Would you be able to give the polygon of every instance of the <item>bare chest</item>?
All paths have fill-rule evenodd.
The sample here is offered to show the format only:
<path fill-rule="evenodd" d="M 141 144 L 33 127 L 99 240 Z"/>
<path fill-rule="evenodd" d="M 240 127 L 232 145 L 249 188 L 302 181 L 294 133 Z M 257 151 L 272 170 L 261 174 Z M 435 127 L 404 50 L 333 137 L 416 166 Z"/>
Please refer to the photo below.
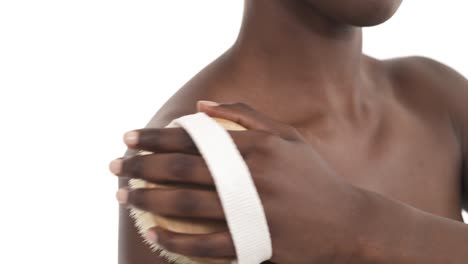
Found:
<path fill-rule="evenodd" d="M 305 126 L 299 129 L 308 141 L 314 147 L 339 175 L 352 184 L 381 194 L 388 197 L 399 200 L 410 205 L 428 212 L 451 218 L 460 219 L 460 204 L 461 156 L 458 142 L 449 125 L 443 120 L 434 120 L 424 119 L 407 114 L 397 114 L 381 120 L 373 128 L 365 130 L 356 130 L 337 127 L 326 132 L 321 131 L 315 126 Z"/>

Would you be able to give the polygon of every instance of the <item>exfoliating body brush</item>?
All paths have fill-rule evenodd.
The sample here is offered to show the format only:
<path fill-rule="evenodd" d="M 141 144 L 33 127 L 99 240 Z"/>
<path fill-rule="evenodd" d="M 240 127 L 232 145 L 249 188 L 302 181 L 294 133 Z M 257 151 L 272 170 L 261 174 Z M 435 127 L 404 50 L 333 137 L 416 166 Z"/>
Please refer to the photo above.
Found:
<path fill-rule="evenodd" d="M 130 207 L 130 213 L 136 226 L 145 243 L 149 245 L 152 251 L 156 252 L 167 259 L 172 263 L 181 264 L 228 264 L 232 263 L 232 259 L 213 259 L 190 257 L 181 255 L 165 250 L 153 241 L 148 240 L 145 236 L 147 230 L 155 226 L 160 226 L 171 231 L 190 234 L 204 234 L 216 232 L 227 229 L 226 224 L 218 221 L 204 221 L 192 219 L 175 218 L 153 214 L 149 212 L 138 209 L 134 207 Z M 174 186 L 150 183 L 141 179 L 132 178 L 129 182 L 129 186 L 131 189 L 142 188 L 175 188 Z M 247 130 L 242 126 L 229 120 L 221 118 L 210 117 L 227 130 Z M 136 155 L 143 155 L 152 154 L 152 152 L 144 151 L 139 151 Z M 165 127 L 176 127 L 170 124 Z"/>

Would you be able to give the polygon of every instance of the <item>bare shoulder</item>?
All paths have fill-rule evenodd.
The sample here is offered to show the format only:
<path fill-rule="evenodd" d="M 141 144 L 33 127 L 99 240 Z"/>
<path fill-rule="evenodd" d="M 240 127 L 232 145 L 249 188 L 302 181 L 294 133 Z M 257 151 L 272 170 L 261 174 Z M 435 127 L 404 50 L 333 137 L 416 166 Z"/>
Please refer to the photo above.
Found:
<path fill-rule="evenodd" d="M 424 57 L 407 57 L 383 61 L 386 68 L 399 93 L 412 104 L 419 104 L 424 111 L 433 115 L 444 113 L 449 117 L 455 133 L 459 139 L 463 161 L 462 181 L 463 191 L 464 208 L 468 210 L 468 79 L 456 70 L 445 64 L 430 58 Z"/>
<path fill-rule="evenodd" d="M 450 118 L 460 137 L 468 138 L 468 80 L 461 73 L 449 66 L 436 60 L 427 57 L 415 56 L 410 57 L 402 57 L 380 61 L 393 86 L 396 94 L 401 100 L 427 115 L 431 114 L 436 115 L 445 114 Z"/>
<path fill-rule="evenodd" d="M 146 125 L 146 127 L 162 128 L 174 119 L 184 115 L 191 114 L 196 112 L 196 101 L 201 100 L 222 101 L 222 102 L 239 99 L 239 95 L 235 93 L 229 92 L 233 89 L 224 89 L 233 85 L 232 80 L 229 76 L 225 76 L 225 68 L 230 66 L 227 58 L 229 54 L 229 50 L 202 69 L 181 87 L 177 89 L 174 93 L 156 112 Z"/>
<path fill-rule="evenodd" d="M 395 82 L 397 87 L 404 90 L 408 93 L 430 100 L 437 100 L 438 104 L 433 106 L 445 108 L 449 111 L 456 117 L 467 116 L 468 106 L 468 80 L 460 72 L 445 64 L 431 58 L 419 56 L 414 56 L 410 57 L 402 57 L 383 61 L 393 82 Z"/>

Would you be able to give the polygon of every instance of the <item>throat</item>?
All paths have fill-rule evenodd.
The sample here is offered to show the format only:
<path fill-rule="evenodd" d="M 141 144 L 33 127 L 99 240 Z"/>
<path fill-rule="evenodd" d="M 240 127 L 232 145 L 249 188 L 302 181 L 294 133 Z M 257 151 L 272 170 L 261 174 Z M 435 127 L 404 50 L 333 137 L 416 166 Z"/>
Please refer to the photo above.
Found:
<path fill-rule="evenodd" d="M 273 82 L 280 80 L 291 82 L 314 83 L 332 87 L 359 86 L 359 81 L 362 63 L 362 28 L 340 24 L 331 21 L 315 11 L 304 1 L 247 1 L 245 6 L 242 24 L 236 41 L 232 47 L 231 51 L 238 60 L 238 67 L 245 72 L 249 71 L 253 74 L 257 74 Z"/>
<path fill-rule="evenodd" d="M 355 120 L 365 111 L 367 94 L 370 83 L 365 70 L 366 59 L 362 52 L 362 32 L 361 28 L 345 25 L 340 25 L 330 21 L 310 10 L 310 6 L 299 1 L 246 1 L 242 24 L 237 40 L 226 55 L 229 66 L 225 68 L 230 79 L 242 79 L 236 89 L 242 89 L 247 91 L 251 94 L 262 94 L 273 104 L 278 100 L 287 100 L 294 104 L 307 105 L 324 114 Z"/>
<path fill-rule="evenodd" d="M 227 68 L 222 66 L 224 78 L 230 82 L 230 89 L 245 96 L 242 100 L 249 100 L 263 109 L 268 108 L 267 105 L 273 107 L 272 111 L 286 119 L 285 115 L 290 116 L 296 116 L 296 122 L 313 116 L 325 122 L 341 123 L 345 122 L 356 125 L 360 125 L 368 120 L 369 114 L 375 106 L 375 100 L 379 100 L 374 79 L 367 70 L 367 67 L 362 65 L 368 63 L 365 57 L 358 61 L 352 74 L 341 74 L 331 67 L 328 71 L 324 64 L 309 65 L 307 69 L 300 66 L 300 60 L 294 65 L 277 61 L 268 62 L 262 58 L 256 57 L 241 57 L 235 51 L 231 50 L 226 61 Z"/>

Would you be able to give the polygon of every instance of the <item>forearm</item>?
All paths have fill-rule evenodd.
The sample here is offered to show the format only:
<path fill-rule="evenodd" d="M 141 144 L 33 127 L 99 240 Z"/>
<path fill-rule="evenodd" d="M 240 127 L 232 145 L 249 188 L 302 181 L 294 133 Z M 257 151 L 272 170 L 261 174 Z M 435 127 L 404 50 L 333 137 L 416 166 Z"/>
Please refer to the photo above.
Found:
<path fill-rule="evenodd" d="M 397 201 L 382 196 L 373 192 L 364 191 L 366 209 L 358 225 L 360 231 L 359 239 L 360 251 L 356 263 L 401 264 L 460 263 L 468 263 L 468 225 L 452 220 L 427 213 Z"/>

